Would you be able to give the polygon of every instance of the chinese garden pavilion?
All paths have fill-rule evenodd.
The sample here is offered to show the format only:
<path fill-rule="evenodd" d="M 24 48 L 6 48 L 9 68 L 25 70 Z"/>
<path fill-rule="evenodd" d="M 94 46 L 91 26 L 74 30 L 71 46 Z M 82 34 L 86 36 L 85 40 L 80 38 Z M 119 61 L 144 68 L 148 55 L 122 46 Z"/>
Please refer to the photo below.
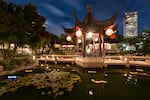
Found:
<path fill-rule="evenodd" d="M 80 21 L 74 12 L 73 11 L 73 15 L 75 23 L 74 27 L 70 29 L 63 27 L 64 31 L 65 32 L 67 36 L 67 40 L 70 41 L 71 41 L 71 36 L 75 36 L 76 40 L 77 47 L 77 51 L 79 51 L 80 50 L 83 56 L 83 57 L 88 56 L 100 56 L 100 57 L 104 56 L 105 52 L 104 45 L 104 38 L 107 34 L 108 35 L 112 37 L 115 37 L 114 31 L 116 27 L 115 28 L 115 24 L 116 18 L 119 12 L 119 10 L 116 11 L 112 17 L 103 21 L 97 20 L 93 15 L 92 11 L 92 7 L 91 5 L 87 5 L 87 14 L 83 20 L 84 21 Z M 74 35 L 75 34 L 77 35 Z"/>

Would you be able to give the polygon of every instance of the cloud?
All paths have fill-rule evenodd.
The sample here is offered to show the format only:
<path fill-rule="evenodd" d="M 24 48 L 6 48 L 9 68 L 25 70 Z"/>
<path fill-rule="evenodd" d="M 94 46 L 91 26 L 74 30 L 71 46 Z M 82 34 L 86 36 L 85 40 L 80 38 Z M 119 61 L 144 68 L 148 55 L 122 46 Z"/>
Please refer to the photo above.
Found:
<path fill-rule="evenodd" d="M 81 0 L 64 0 L 65 3 L 79 11 L 82 9 L 83 9 L 83 1 Z"/>
<path fill-rule="evenodd" d="M 63 22 L 62 25 L 67 28 L 73 28 L 74 26 L 74 24 L 72 23 L 67 22 Z"/>
<path fill-rule="evenodd" d="M 63 33 L 63 29 L 60 27 L 61 26 L 54 23 L 54 22 L 49 19 L 50 20 L 46 20 L 46 30 L 51 33 L 58 35 Z"/>
<path fill-rule="evenodd" d="M 66 16 L 66 14 L 64 12 L 57 8 L 49 4 L 44 3 L 41 5 L 45 8 L 51 13 L 58 16 Z"/>

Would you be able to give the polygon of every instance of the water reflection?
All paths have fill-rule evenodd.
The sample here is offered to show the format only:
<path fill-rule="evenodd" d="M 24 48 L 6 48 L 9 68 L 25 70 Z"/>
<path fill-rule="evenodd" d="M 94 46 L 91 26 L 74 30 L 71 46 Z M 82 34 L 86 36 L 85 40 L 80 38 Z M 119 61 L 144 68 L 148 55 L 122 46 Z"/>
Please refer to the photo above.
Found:
<path fill-rule="evenodd" d="M 67 99 L 74 100 L 80 99 L 87 100 L 99 100 L 100 98 L 104 100 L 109 100 L 114 99 L 115 96 L 118 100 L 135 100 L 144 99 L 150 96 L 148 90 L 150 89 L 149 80 L 150 79 L 149 74 L 140 70 L 135 70 L 110 69 L 104 70 L 106 69 L 84 69 L 84 70 L 76 68 L 75 70 L 73 67 L 73 72 L 71 68 L 70 67 L 70 72 L 69 70 L 65 71 L 60 69 L 59 70 L 55 70 L 51 69 L 49 72 L 39 73 L 31 73 L 24 77 L 20 77 L 18 76 L 16 81 L 14 82 L 7 80 L 1 81 L 0 89 L 0 93 L 1 93 L 0 99 L 5 100 L 10 99 L 8 95 L 11 95 L 7 92 L 14 94 L 18 95 L 20 90 L 23 91 L 24 95 L 27 95 L 25 100 L 29 99 L 26 89 L 22 88 L 23 87 L 28 87 L 30 92 L 31 89 L 29 87 L 33 86 L 36 87 L 34 91 L 34 94 L 30 95 L 30 98 L 33 97 L 32 100 L 46 100 L 50 98 L 52 99 L 49 100 L 69 100 Z M 136 74 L 131 72 L 137 72 Z M 51 98 L 52 97 L 58 97 L 56 98 Z M 12 98 L 14 98 L 13 95 Z M 36 94 L 36 99 L 35 97 Z"/>
<path fill-rule="evenodd" d="M 148 91 L 146 90 L 150 89 L 150 85 L 145 85 L 150 83 L 150 81 L 147 79 L 150 79 L 150 77 L 144 78 L 149 75 L 140 71 L 136 74 L 130 73 L 131 71 L 130 69 L 126 70 L 122 69 L 124 70 L 118 69 L 98 70 L 89 69 L 88 71 L 81 71 L 79 70 L 78 72 L 82 78 L 82 89 L 83 88 L 88 91 L 88 95 L 91 97 L 84 97 L 85 95 L 83 97 L 89 100 L 99 100 L 99 98 L 107 100 L 114 99 L 115 96 L 117 99 L 118 100 L 136 100 L 143 99 L 149 96 Z M 104 80 L 108 82 L 105 84 L 101 84 L 101 82 L 97 82 L 95 83 L 91 81 L 91 79 L 95 79 L 99 81 L 100 80 Z M 132 69 L 133 72 L 138 71 Z M 90 72 L 95 72 L 93 73 L 89 73 L 89 71 L 90 70 Z M 85 94 L 86 94 L 86 92 L 85 90 Z M 84 94 L 84 92 L 81 93 Z M 79 86 L 80 87 L 81 89 L 81 86 Z"/>

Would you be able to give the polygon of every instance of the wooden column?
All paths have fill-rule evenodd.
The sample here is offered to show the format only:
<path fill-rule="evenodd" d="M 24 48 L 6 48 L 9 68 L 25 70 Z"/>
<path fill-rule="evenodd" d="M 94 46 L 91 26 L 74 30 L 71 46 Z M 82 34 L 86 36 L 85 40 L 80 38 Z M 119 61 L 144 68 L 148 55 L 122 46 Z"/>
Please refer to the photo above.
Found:
<path fill-rule="evenodd" d="M 83 32 L 82 41 L 82 52 L 84 58 L 86 54 L 86 36 L 85 32 Z"/>
<path fill-rule="evenodd" d="M 99 55 L 102 56 L 101 43 L 101 34 L 99 32 Z"/>
<path fill-rule="evenodd" d="M 103 58 L 104 55 L 105 57 L 105 52 L 104 39 L 104 35 L 101 35 L 101 38 L 102 42 L 101 40 L 102 44 L 101 49 L 102 47 L 101 52 L 103 53 L 101 53 Z"/>

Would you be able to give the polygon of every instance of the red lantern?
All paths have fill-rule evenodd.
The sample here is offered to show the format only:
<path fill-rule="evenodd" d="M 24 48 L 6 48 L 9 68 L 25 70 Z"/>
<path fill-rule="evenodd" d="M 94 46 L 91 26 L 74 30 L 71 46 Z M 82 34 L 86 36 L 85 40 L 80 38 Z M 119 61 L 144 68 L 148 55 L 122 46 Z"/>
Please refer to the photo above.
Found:
<path fill-rule="evenodd" d="M 107 36 L 111 36 L 113 33 L 113 29 L 107 29 L 105 32 Z"/>
<path fill-rule="evenodd" d="M 113 33 L 110 37 L 110 39 L 115 39 L 116 35 L 116 34 Z"/>

